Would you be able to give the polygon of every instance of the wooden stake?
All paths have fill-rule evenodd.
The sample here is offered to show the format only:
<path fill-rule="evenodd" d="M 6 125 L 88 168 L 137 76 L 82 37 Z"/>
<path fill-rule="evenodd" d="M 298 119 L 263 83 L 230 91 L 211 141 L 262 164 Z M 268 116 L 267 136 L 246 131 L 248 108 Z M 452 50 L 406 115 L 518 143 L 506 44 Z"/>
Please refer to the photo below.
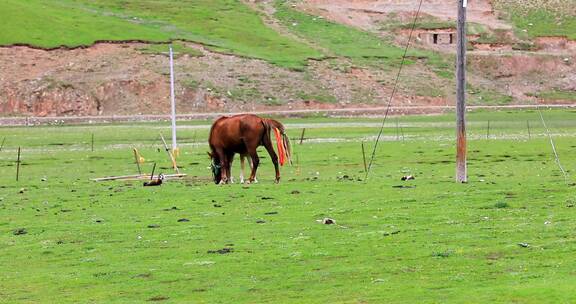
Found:
<path fill-rule="evenodd" d="M 100 182 L 103 181 L 124 180 L 137 180 L 148 179 L 148 175 L 128 175 L 126 176 L 114 176 L 99 178 L 91 179 L 94 181 Z M 168 178 L 172 179 L 173 178 L 182 178 L 188 176 L 185 174 L 165 174 L 164 177 L 168 179 Z"/>
<path fill-rule="evenodd" d="M 364 145 L 364 141 L 362 141 L 361 144 L 362 149 L 363 161 L 365 172 L 366 174 L 367 172 L 367 165 L 365 151 Z"/>
<path fill-rule="evenodd" d="M 6 139 L 6 137 L 4 137 L 1 144 L 0 145 L 0 152 L 1 152 L 5 143 Z"/>
<path fill-rule="evenodd" d="M 156 166 L 156 162 L 155 164 L 154 162 L 152 172 L 150 176 L 150 180 L 154 179 L 153 178 Z"/>
<path fill-rule="evenodd" d="M 91 152 L 94 152 L 94 133 L 92 133 L 91 136 Z"/>
<path fill-rule="evenodd" d="M 140 175 L 142 175 L 140 164 L 139 157 L 138 153 L 136 148 L 133 148 L 135 163 L 136 163 L 139 174 Z"/>
<path fill-rule="evenodd" d="M 303 128 L 301 134 L 299 144 L 302 145 L 304 137 L 305 131 L 307 129 Z"/>
<path fill-rule="evenodd" d="M 20 166 L 21 160 L 20 162 L 21 153 L 21 149 L 22 148 L 18 147 L 17 164 L 16 181 L 19 181 Z"/>
<path fill-rule="evenodd" d="M 168 153 L 169 157 L 170 158 L 174 169 L 178 174 L 180 173 L 175 159 L 172 153 L 168 147 L 168 146 L 162 134 L 160 132 L 160 136 L 166 151 Z"/>
<path fill-rule="evenodd" d="M 490 135 L 490 120 L 488 120 L 487 123 L 487 130 L 486 139 L 489 139 Z"/>
<path fill-rule="evenodd" d="M 467 152 L 466 127 L 465 115 L 466 109 L 465 102 L 466 80 L 466 8 L 467 0 L 458 0 L 457 43 L 457 62 L 456 66 L 457 86 L 457 105 L 456 109 L 457 119 L 457 145 L 456 168 L 456 182 L 463 183 L 467 182 L 467 162 L 466 158 Z"/>
<path fill-rule="evenodd" d="M 531 137 L 531 132 L 529 120 L 527 120 L 526 122 L 527 124 L 528 138 L 530 141 Z"/>

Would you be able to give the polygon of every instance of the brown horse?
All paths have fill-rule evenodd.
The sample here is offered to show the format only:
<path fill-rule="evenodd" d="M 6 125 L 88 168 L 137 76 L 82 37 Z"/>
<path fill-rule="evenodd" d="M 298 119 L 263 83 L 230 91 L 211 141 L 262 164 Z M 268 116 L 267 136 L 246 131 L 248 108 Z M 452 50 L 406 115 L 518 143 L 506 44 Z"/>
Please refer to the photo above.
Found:
<path fill-rule="evenodd" d="M 290 144 L 283 125 L 276 120 L 263 118 L 250 114 L 242 114 L 238 115 L 221 117 L 214 122 L 210 131 L 209 144 L 211 151 L 208 153 L 213 161 L 211 165 L 215 183 L 229 183 L 232 177 L 230 170 L 236 152 L 242 156 L 247 155 L 251 157 L 251 173 L 248 182 L 250 183 L 254 182 L 259 162 L 259 158 L 257 152 L 257 147 L 264 146 L 268 152 L 275 167 L 276 175 L 275 181 L 278 183 L 280 179 L 280 175 L 278 163 L 279 159 L 273 147 L 270 132 L 274 132 L 280 156 L 280 162 L 282 166 L 285 160 L 291 163 L 290 156 Z"/>

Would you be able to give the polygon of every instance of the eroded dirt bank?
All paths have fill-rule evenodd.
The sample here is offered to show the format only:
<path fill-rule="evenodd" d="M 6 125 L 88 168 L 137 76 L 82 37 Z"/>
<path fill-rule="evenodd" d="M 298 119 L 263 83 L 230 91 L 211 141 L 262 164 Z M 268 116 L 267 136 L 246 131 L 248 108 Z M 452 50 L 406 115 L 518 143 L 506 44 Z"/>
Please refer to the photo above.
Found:
<path fill-rule="evenodd" d="M 160 54 L 146 54 L 140 50 L 147 45 L 139 43 L 113 44 L 102 43 L 88 48 L 69 50 L 60 49 L 48 51 L 22 47 L 0 47 L 0 116 L 76 116 L 164 114 L 169 112 L 169 80 L 167 56 Z M 292 71 L 260 61 L 210 52 L 192 43 L 187 45 L 202 52 L 202 57 L 183 55 L 176 58 L 177 99 L 178 113 L 197 113 L 313 109 L 328 109 L 384 106 L 388 101 L 395 73 L 374 68 L 358 67 L 343 59 L 334 59 L 323 61 L 310 61 L 305 71 Z M 556 56 L 500 55 L 480 54 L 470 56 L 472 85 L 515 97 L 513 103 L 532 103 L 537 101 L 534 97 L 539 91 L 556 89 L 575 90 L 574 57 Z M 405 68 L 398 93 L 393 102 L 393 106 L 443 106 L 452 104 L 453 80 L 440 77 L 431 72 L 424 62 L 418 62 Z"/>

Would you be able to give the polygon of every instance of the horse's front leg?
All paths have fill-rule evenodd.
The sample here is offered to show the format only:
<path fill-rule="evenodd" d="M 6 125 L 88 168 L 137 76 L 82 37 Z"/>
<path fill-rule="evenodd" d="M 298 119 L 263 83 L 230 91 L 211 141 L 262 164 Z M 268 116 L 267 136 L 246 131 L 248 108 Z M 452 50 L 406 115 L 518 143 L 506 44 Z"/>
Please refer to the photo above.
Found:
<path fill-rule="evenodd" d="M 230 165 L 229 160 L 227 155 L 221 158 L 221 180 L 220 184 L 228 184 L 229 182 L 229 177 Z"/>
<path fill-rule="evenodd" d="M 231 169 L 233 165 L 234 157 L 235 155 L 233 154 L 229 154 L 228 157 L 229 162 L 228 165 L 228 182 L 233 184 L 234 183 L 234 179 L 232 174 Z"/>
<path fill-rule="evenodd" d="M 226 164 L 225 164 L 222 166 L 226 168 L 226 183 L 233 183 L 233 179 L 231 171 L 232 164 L 234 159 L 234 153 L 230 153 L 226 155 Z"/>
<path fill-rule="evenodd" d="M 278 158 L 270 142 L 265 142 L 264 145 L 270 156 L 275 168 L 275 183 L 279 183 L 280 179 L 280 173 L 279 169 Z"/>
<path fill-rule="evenodd" d="M 253 167 L 253 165 L 251 160 L 249 160 L 249 165 L 251 170 Z M 252 182 L 257 183 L 258 183 L 257 177 L 255 175 L 254 177 L 254 181 Z"/>

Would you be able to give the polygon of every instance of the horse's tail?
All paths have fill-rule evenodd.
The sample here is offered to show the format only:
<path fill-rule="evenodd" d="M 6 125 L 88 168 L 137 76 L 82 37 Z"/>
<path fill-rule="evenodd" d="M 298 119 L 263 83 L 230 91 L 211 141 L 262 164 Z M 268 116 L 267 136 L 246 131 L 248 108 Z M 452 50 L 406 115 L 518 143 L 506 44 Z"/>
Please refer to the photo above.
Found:
<path fill-rule="evenodd" d="M 266 119 L 264 124 L 267 124 L 269 129 L 267 133 L 271 130 L 273 131 L 275 135 L 279 159 L 279 161 L 282 166 L 287 162 L 292 166 L 291 153 L 291 146 L 289 138 L 286 134 L 284 126 L 279 122 L 273 119 Z"/>

